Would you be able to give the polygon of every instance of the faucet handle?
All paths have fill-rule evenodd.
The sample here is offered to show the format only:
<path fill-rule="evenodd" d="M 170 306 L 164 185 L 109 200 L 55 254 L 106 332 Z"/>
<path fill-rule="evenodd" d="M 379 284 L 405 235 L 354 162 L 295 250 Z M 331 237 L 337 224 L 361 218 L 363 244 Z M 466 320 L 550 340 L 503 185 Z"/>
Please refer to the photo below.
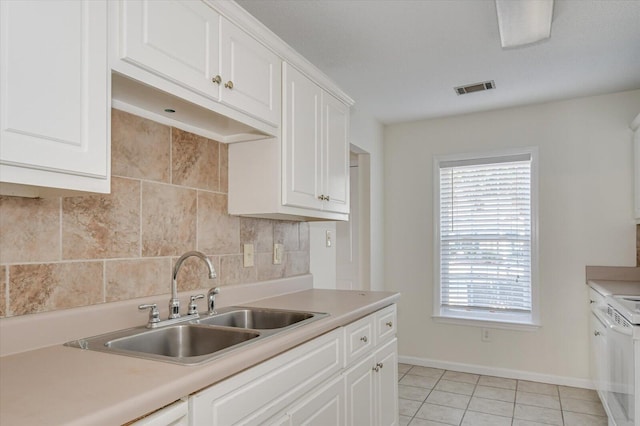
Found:
<path fill-rule="evenodd" d="M 160 322 L 160 317 L 159 312 L 157 308 L 157 304 L 153 303 L 154 304 L 142 304 L 137 307 L 141 310 L 150 309 L 149 314 L 149 318 L 148 325 L 150 325 L 155 324 Z"/>
<path fill-rule="evenodd" d="M 196 301 L 205 297 L 203 293 L 198 295 L 192 295 L 190 298 L 190 302 L 189 306 L 188 315 L 193 315 L 198 313 L 197 309 L 197 305 Z"/>

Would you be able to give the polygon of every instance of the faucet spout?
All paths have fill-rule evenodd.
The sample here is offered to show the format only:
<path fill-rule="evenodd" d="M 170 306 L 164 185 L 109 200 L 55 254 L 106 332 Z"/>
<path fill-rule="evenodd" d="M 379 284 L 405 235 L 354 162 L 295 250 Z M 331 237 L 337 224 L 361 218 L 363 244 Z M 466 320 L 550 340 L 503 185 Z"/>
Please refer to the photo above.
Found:
<path fill-rule="evenodd" d="M 179 307 L 180 305 L 177 293 L 177 275 L 184 261 L 188 258 L 194 256 L 199 258 L 204 261 L 208 269 L 209 274 L 208 275 L 210 279 L 215 279 L 217 275 L 212 264 L 206 255 L 198 251 L 189 251 L 182 255 L 177 261 L 174 267 L 172 278 L 172 290 L 171 299 L 169 305 L 169 319 L 180 318 Z"/>

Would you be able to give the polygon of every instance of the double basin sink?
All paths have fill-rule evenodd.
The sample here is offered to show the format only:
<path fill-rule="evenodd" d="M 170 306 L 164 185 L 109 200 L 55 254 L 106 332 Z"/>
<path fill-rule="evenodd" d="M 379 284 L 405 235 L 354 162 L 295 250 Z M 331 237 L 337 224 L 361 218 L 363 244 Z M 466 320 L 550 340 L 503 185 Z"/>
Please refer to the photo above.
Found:
<path fill-rule="evenodd" d="M 169 362 L 185 365 L 196 365 L 212 360 L 244 346 L 283 332 L 315 321 L 327 316 L 326 313 L 309 312 L 243 307 L 225 307 L 210 315 L 206 314 L 183 323 L 152 329 L 144 327 L 136 327 L 88 338 L 67 342 L 66 346 Z"/>

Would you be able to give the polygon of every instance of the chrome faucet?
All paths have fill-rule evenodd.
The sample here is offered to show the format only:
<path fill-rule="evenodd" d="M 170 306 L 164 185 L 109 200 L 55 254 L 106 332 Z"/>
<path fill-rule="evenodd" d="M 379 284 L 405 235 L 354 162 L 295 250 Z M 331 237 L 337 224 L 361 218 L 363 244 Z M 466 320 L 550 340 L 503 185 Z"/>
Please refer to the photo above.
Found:
<path fill-rule="evenodd" d="M 208 268 L 209 272 L 209 278 L 214 280 L 217 276 L 213 266 L 208 258 L 202 253 L 198 251 L 189 251 L 182 255 L 177 261 L 174 267 L 172 279 L 172 292 L 171 299 L 169 303 L 169 319 L 173 319 L 180 318 L 180 311 L 179 313 L 180 304 L 177 293 L 177 275 L 184 261 L 188 258 L 194 256 L 199 258 L 204 261 Z M 192 306 L 194 302 L 192 299 Z M 189 309 L 193 311 L 193 308 Z"/>

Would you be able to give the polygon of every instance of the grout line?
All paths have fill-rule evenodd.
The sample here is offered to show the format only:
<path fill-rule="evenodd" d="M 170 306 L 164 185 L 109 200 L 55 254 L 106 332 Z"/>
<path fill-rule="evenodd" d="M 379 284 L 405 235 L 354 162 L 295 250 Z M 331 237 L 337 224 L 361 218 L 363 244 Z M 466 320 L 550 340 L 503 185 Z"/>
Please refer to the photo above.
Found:
<path fill-rule="evenodd" d="M 427 396 L 423 399 L 420 406 L 412 416 L 404 416 L 406 417 L 410 417 L 409 424 L 415 419 L 418 412 L 423 404 L 427 403 L 428 398 L 435 389 L 438 384 L 441 380 L 448 380 L 443 378 L 447 371 L 455 371 L 453 370 L 444 370 L 444 371 L 437 380 L 432 389 L 422 388 L 428 391 Z M 471 400 L 474 396 L 478 386 L 479 386 L 479 378 L 484 376 L 480 374 L 478 380 L 474 385 L 474 389 L 472 394 L 470 396 L 469 403 L 467 403 L 467 408 L 465 408 L 461 422 L 463 422 L 468 412 L 474 410 L 469 410 L 469 407 Z M 511 424 L 516 421 L 515 415 L 515 411 L 516 399 L 514 398 L 512 405 L 513 407 L 511 416 L 505 416 L 501 414 L 493 413 L 483 413 L 485 414 L 497 416 L 511 419 Z M 565 423 L 565 411 L 562 407 L 562 402 L 558 393 L 558 399 L 560 402 L 560 411 L 562 418 L 563 425 Z M 415 366 L 413 364 L 409 369 L 403 373 L 399 375 L 398 383 L 407 375 L 411 373 L 411 369 Z M 499 388 L 491 386 L 488 386 L 496 389 L 511 390 L 517 395 L 518 389 L 518 383 L 516 383 L 516 389 Z M 453 408 L 457 407 L 450 407 L 446 405 L 434 404 L 444 407 Z M 533 406 L 535 407 L 547 409 L 551 409 L 552 408 Z M 508 401 L 496 400 L 495 401 L 507 402 Z M 419 402 L 420 401 L 410 400 L 409 401 Z M 465 382 L 457 382 L 460 383 L 467 383 Z M 535 382 L 538 383 L 543 383 L 541 382 Z"/>
<path fill-rule="evenodd" d="M 63 241 L 62 237 L 63 233 L 62 226 L 63 228 L 63 222 L 62 218 L 63 216 L 62 201 L 62 197 L 61 197 L 57 200 L 59 200 L 59 241 L 58 256 L 58 260 L 62 261 L 63 257 L 63 251 L 62 247 L 63 245 Z"/>
<path fill-rule="evenodd" d="M 142 236 L 143 232 L 142 228 L 143 214 L 143 182 L 140 180 L 138 181 L 139 185 L 139 244 L 138 257 L 142 259 Z"/>

